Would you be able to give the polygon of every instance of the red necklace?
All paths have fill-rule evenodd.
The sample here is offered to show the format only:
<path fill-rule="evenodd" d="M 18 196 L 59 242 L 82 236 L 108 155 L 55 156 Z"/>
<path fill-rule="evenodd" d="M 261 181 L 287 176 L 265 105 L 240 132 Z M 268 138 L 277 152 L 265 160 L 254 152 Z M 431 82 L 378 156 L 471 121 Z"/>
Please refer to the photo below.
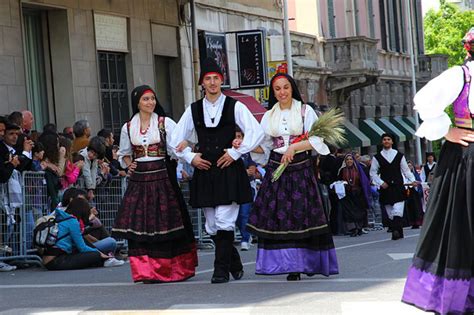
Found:
<path fill-rule="evenodd" d="M 148 125 L 148 127 L 143 131 L 140 127 L 140 133 L 141 135 L 145 135 L 148 131 L 150 127 L 150 125 Z"/>

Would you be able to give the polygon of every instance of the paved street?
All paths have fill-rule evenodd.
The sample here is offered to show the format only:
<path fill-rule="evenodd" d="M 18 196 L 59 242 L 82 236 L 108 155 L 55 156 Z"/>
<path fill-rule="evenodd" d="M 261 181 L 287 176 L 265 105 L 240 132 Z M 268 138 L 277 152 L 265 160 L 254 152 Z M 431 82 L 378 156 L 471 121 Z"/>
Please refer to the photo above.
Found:
<path fill-rule="evenodd" d="M 168 315 L 185 314 L 368 314 L 424 314 L 420 311 L 400 303 L 406 272 L 418 238 L 419 230 L 405 229 L 406 238 L 397 242 L 389 240 L 389 234 L 383 231 L 371 232 L 358 238 L 342 237 L 335 238 L 340 269 L 340 274 L 329 278 L 318 276 L 310 278 L 304 276 L 303 280 L 298 282 L 287 282 L 285 276 L 266 277 L 254 275 L 255 259 L 255 247 L 250 251 L 242 254 L 246 274 L 242 280 L 223 284 L 210 284 L 213 256 L 212 252 L 205 250 L 199 251 L 200 263 L 196 277 L 184 283 L 143 285 L 131 283 L 128 263 L 121 267 L 74 271 L 50 272 L 37 268 L 31 268 L 8 273 L 0 273 L 0 314 L 49 313 L 61 314 L 96 313 L 144 313 L 151 312 Z"/>

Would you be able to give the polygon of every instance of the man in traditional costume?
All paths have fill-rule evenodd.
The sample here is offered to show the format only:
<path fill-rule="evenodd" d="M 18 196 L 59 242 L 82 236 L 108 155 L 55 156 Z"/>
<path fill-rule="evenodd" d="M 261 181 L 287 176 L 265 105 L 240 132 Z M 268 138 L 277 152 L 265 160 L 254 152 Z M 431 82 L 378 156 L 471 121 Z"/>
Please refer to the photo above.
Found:
<path fill-rule="evenodd" d="M 240 156 L 249 152 L 259 145 L 264 136 L 263 132 L 258 122 L 244 104 L 222 94 L 221 87 L 224 80 L 222 72 L 213 59 L 205 59 L 201 66 L 201 73 L 199 81 L 205 92 L 205 97 L 195 102 L 188 107 L 175 128 L 171 142 L 172 147 L 177 148 L 184 141 L 190 141 L 197 136 L 197 153 L 192 152 L 190 147 L 176 151 L 177 156 L 185 160 L 196 168 L 190 186 L 190 204 L 195 208 L 202 208 L 206 219 L 205 229 L 215 242 L 215 252 L 214 271 L 211 283 L 224 283 L 229 281 L 229 272 L 236 281 L 243 276 L 243 268 L 238 251 L 233 245 L 235 225 L 239 211 L 239 205 L 252 202 L 252 194 L 246 170 Z M 232 148 L 232 142 L 235 137 L 236 124 L 246 136 L 238 149 Z"/>

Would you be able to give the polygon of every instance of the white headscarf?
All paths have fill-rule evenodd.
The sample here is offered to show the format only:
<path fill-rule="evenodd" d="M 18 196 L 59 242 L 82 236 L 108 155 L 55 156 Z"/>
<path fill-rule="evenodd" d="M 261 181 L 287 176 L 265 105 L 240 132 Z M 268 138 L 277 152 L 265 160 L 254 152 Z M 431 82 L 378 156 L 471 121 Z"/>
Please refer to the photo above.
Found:
<path fill-rule="evenodd" d="M 294 99 L 293 98 L 292 103 L 290 110 L 290 113 L 288 125 L 290 135 L 298 135 L 302 134 L 303 130 L 302 112 L 302 103 Z M 268 125 L 263 128 L 267 129 L 263 131 L 267 134 L 271 136 L 276 137 L 280 136 L 281 114 L 281 109 L 278 101 L 269 112 Z"/>

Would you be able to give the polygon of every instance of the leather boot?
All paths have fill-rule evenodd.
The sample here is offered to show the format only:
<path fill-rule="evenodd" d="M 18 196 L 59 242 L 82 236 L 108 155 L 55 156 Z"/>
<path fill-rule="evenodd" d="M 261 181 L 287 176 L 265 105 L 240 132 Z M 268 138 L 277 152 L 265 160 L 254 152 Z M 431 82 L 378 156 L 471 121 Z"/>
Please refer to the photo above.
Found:
<path fill-rule="evenodd" d="M 392 221 L 392 240 L 397 240 L 401 238 L 403 238 L 403 230 L 401 218 L 395 215 Z"/>
<path fill-rule="evenodd" d="M 232 239 L 233 241 L 233 231 L 228 231 L 218 230 L 214 238 L 215 246 L 215 252 L 214 271 L 213 275 L 211 279 L 211 283 L 225 283 L 229 281 L 229 275 L 232 258 L 232 241 L 228 242 L 230 238 L 228 234 L 229 232 L 232 233 Z"/>
<path fill-rule="evenodd" d="M 240 256 L 238 251 L 233 244 L 233 236 L 232 238 L 232 244 L 231 242 L 232 250 L 232 259 L 230 268 L 230 272 L 234 280 L 239 280 L 243 277 L 244 273 L 243 267 Z"/>

